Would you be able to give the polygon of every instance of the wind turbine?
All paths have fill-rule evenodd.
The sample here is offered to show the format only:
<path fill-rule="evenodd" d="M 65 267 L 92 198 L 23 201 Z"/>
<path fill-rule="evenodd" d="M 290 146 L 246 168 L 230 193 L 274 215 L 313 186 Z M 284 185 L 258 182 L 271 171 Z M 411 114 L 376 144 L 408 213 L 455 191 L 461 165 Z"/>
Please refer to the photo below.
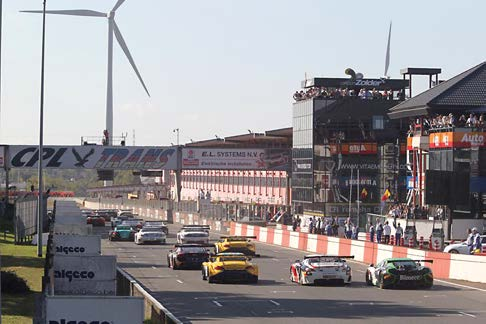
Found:
<path fill-rule="evenodd" d="M 114 19 L 116 11 L 126 0 L 118 0 L 112 10 L 106 13 L 90 10 L 47 10 L 45 14 L 69 15 L 74 16 L 95 17 L 108 18 L 108 58 L 107 81 L 106 110 L 106 129 L 108 132 L 108 144 L 112 144 L 113 128 L 113 35 L 114 35 L 126 56 L 149 98 L 150 94 L 139 72 L 122 35 Z M 20 12 L 27 13 L 43 13 L 39 10 L 28 10 Z"/>
<path fill-rule="evenodd" d="M 386 53 L 385 62 L 385 66 L 384 77 L 386 78 L 390 77 L 388 75 L 388 70 L 390 62 L 390 55 L 391 37 L 392 25 L 392 21 L 390 21 L 389 29 L 387 46 Z"/>

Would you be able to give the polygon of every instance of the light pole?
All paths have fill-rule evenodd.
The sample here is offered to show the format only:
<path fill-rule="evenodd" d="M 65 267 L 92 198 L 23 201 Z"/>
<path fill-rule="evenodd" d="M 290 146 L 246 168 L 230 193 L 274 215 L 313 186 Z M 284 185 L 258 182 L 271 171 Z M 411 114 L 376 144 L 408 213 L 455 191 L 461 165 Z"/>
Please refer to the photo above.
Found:
<path fill-rule="evenodd" d="M 179 145 L 179 130 L 180 132 L 179 128 L 175 128 L 177 129 L 172 129 L 174 130 L 172 131 L 177 133 L 177 141 L 176 142 L 178 147 Z"/>
<path fill-rule="evenodd" d="M 41 70 L 41 83 L 40 106 L 39 131 L 38 166 L 38 217 L 37 232 L 38 236 L 37 245 L 37 253 L 38 257 L 42 257 L 42 244 L 43 222 L 43 213 L 44 209 L 43 198 L 43 131 L 44 97 L 44 82 L 45 40 L 45 29 L 46 7 L 46 0 L 43 0 L 43 8 L 42 31 Z"/>

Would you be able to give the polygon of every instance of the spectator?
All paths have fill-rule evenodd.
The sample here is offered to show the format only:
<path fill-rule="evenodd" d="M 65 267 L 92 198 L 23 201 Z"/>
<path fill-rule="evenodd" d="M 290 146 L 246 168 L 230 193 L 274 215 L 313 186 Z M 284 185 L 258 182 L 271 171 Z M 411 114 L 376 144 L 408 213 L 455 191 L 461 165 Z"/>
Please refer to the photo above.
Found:
<path fill-rule="evenodd" d="M 386 221 L 384 226 L 383 227 L 383 233 L 385 242 L 383 243 L 388 244 L 389 244 L 390 240 L 391 230 L 391 228 L 388 221 Z"/>
<path fill-rule="evenodd" d="M 356 225 L 352 224 L 352 236 L 351 238 L 355 240 L 359 239 L 358 238 L 358 227 Z"/>
<path fill-rule="evenodd" d="M 374 242 L 374 240 L 375 230 L 373 225 L 371 221 L 369 224 L 370 241 L 370 242 Z"/>
<path fill-rule="evenodd" d="M 315 234 L 322 234 L 320 233 L 321 223 L 321 217 L 319 217 L 316 224 L 315 229 Z"/>
<path fill-rule="evenodd" d="M 327 221 L 325 221 L 324 217 L 321 222 L 320 230 L 320 234 L 324 235 L 325 233 L 326 235 L 326 229 Z"/>
<path fill-rule="evenodd" d="M 310 218 L 309 223 L 309 234 L 312 234 L 314 229 L 314 219 L 312 218 Z"/>
<path fill-rule="evenodd" d="M 395 245 L 400 246 L 401 244 L 401 238 L 403 234 L 403 230 L 399 223 L 398 222 L 396 229 L 395 238 L 396 240 Z"/>
<path fill-rule="evenodd" d="M 475 226 L 472 230 L 472 253 L 481 253 L 482 249 L 481 237 L 476 227 Z"/>
<path fill-rule="evenodd" d="M 297 219 L 298 218 L 294 217 L 292 223 L 292 227 L 293 231 L 296 231 L 297 227 Z"/>
<path fill-rule="evenodd" d="M 467 234 L 468 234 L 467 237 L 466 244 L 467 242 L 468 250 L 469 254 L 472 254 L 473 248 L 473 237 L 472 230 L 469 228 L 468 227 Z"/>
<path fill-rule="evenodd" d="M 339 223 L 338 222 L 337 217 L 336 217 L 332 219 L 332 225 L 331 223 L 332 229 L 333 236 L 338 236 Z"/>
<path fill-rule="evenodd" d="M 466 126 L 471 127 L 477 126 L 476 125 L 477 121 L 475 115 L 471 113 L 466 122 Z"/>
<path fill-rule="evenodd" d="M 352 231 L 351 225 L 351 221 L 349 220 L 347 220 L 344 227 L 345 227 L 345 238 L 350 239 L 351 239 Z"/>
<path fill-rule="evenodd" d="M 332 236 L 332 227 L 330 223 L 328 222 L 330 221 L 326 221 L 326 235 L 328 236 Z"/>
<path fill-rule="evenodd" d="M 383 230 L 383 226 L 381 222 L 379 220 L 377 226 L 376 231 L 376 235 L 377 243 L 381 243 L 382 239 Z"/>

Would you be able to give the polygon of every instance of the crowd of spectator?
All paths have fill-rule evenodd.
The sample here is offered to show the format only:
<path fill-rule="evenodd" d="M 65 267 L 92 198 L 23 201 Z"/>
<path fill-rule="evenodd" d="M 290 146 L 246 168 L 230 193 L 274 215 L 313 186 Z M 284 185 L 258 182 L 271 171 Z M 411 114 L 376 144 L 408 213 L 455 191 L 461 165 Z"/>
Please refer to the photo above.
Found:
<path fill-rule="evenodd" d="M 463 127 L 480 128 L 485 127 L 485 117 L 483 113 L 478 115 L 472 113 L 466 118 L 466 114 L 462 114 L 458 117 L 452 113 L 447 114 L 439 114 L 429 117 L 420 118 L 413 120 L 410 124 L 409 134 L 412 135 L 417 126 L 423 128 L 423 130 L 427 131 L 431 129 L 438 129 L 456 127 Z"/>
<path fill-rule="evenodd" d="M 417 205 L 415 206 L 410 206 L 404 203 L 394 204 L 389 207 L 388 215 L 395 218 L 406 219 L 427 219 L 429 216 L 429 209 L 426 205 L 421 207 Z M 439 215 L 433 215 L 436 217 Z"/>
<path fill-rule="evenodd" d="M 312 87 L 305 90 L 296 91 L 293 96 L 294 100 L 298 101 L 315 98 L 320 99 L 333 99 L 347 97 L 357 97 L 363 99 L 369 100 L 373 99 L 390 100 L 394 100 L 394 93 L 392 90 L 388 90 L 380 91 L 376 89 L 368 90 L 370 89 L 363 88 L 358 91 L 354 89 L 343 88 L 343 89 L 334 88 L 318 87 Z M 397 99 L 404 99 L 404 92 L 399 92 Z"/>

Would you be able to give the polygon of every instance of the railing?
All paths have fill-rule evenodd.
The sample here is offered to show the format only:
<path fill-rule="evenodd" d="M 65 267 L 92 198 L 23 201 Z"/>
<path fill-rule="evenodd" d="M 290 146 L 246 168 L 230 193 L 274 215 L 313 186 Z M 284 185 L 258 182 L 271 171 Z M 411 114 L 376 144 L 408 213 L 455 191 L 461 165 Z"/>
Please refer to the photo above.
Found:
<path fill-rule="evenodd" d="M 145 319 L 149 319 L 151 324 L 152 323 L 182 324 L 183 322 L 178 319 L 172 313 L 153 297 L 132 277 L 125 271 L 119 267 L 117 267 L 117 295 L 122 296 L 139 296 L 144 298 Z"/>
<path fill-rule="evenodd" d="M 223 220 L 227 221 L 232 220 L 264 220 L 266 216 L 262 214 L 258 216 L 252 215 L 248 206 L 244 206 L 240 204 L 212 204 L 209 200 L 203 199 L 196 201 L 183 201 L 179 202 L 168 200 L 150 200 L 136 199 L 114 198 L 88 198 L 85 200 L 95 204 L 99 203 L 99 209 L 104 204 L 119 206 L 120 209 L 134 209 L 135 213 L 139 208 L 143 209 L 162 210 L 173 210 L 174 212 L 197 213 L 206 218 L 216 220 Z"/>
<path fill-rule="evenodd" d="M 15 244 L 24 242 L 37 232 L 37 213 L 38 197 L 33 195 L 26 195 L 26 196 L 18 198 L 15 202 L 14 224 Z M 47 223 L 47 200 L 45 197 L 43 206 L 44 206 L 43 216 L 44 222 L 44 227 Z"/>

